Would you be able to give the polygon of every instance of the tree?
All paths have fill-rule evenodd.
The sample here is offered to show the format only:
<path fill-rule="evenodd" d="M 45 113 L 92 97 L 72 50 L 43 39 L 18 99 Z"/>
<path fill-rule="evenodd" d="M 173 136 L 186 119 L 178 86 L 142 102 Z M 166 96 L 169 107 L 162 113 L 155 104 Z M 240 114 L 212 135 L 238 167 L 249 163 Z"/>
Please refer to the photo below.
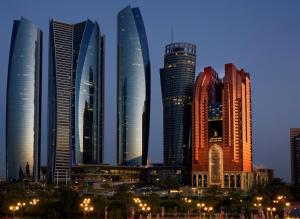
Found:
<path fill-rule="evenodd" d="M 100 218 L 100 214 L 102 215 L 105 210 L 105 207 L 108 207 L 109 201 L 108 203 L 108 199 L 104 196 L 98 196 L 94 199 L 93 203 L 94 201 L 95 210 L 97 211 L 97 215 L 99 219 Z"/>
<path fill-rule="evenodd" d="M 80 203 L 79 198 L 79 194 L 68 188 L 64 188 L 60 191 L 59 202 L 56 204 L 58 204 L 58 208 L 64 218 L 71 218 L 71 214 L 79 208 Z"/>
<path fill-rule="evenodd" d="M 26 177 L 29 178 L 30 176 L 30 167 L 28 162 L 27 161 L 26 168 Z"/>
<path fill-rule="evenodd" d="M 160 183 L 161 187 L 168 190 L 168 194 L 170 194 L 170 190 L 173 189 L 178 189 L 179 187 L 178 181 L 176 177 L 176 176 L 169 174 L 165 175 L 165 176 L 161 178 Z"/>
<path fill-rule="evenodd" d="M 148 200 L 148 201 L 153 213 L 156 213 L 160 211 L 160 196 L 157 194 L 153 193 L 149 195 Z"/>
<path fill-rule="evenodd" d="M 22 168 L 20 165 L 19 172 L 19 179 L 21 182 L 24 178 L 25 176 Z"/>
<path fill-rule="evenodd" d="M 133 199 L 133 194 L 131 193 L 127 184 L 124 184 L 120 185 L 116 193 L 113 197 L 114 201 L 110 204 L 111 209 L 120 209 L 122 213 L 122 218 L 127 218 L 130 214 L 130 208 L 134 206 Z"/>

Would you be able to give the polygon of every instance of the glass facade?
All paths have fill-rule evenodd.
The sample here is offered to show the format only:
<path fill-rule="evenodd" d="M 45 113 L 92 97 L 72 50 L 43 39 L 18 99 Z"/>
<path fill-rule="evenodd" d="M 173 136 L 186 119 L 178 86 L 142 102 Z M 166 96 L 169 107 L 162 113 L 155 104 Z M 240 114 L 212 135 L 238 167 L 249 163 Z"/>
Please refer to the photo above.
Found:
<path fill-rule="evenodd" d="M 14 21 L 11 43 L 8 70 L 7 95 L 6 116 L 6 160 L 7 165 L 6 170 L 8 180 L 16 180 L 25 177 L 29 177 L 36 181 L 39 179 L 40 171 L 40 139 L 41 117 L 41 103 L 42 57 L 42 33 L 38 28 L 25 18 Z"/>
<path fill-rule="evenodd" d="M 70 177 L 70 171 L 71 165 L 84 164 L 99 164 L 103 162 L 104 110 L 104 57 L 104 38 L 101 34 L 97 23 L 88 20 L 77 24 L 68 24 L 56 21 L 50 21 L 49 69 L 49 122 L 48 120 L 49 130 L 48 149 L 48 157 L 49 179 L 50 182 L 68 181 Z"/>
<path fill-rule="evenodd" d="M 49 58 L 48 99 L 48 180 L 50 183 L 69 182 L 71 169 L 71 125 L 70 121 L 71 117 L 71 87 L 72 65 L 72 56 L 73 52 L 72 43 L 72 34 L 73 30 L 72 25 L 52 20 L 50 21 L 49 38 Z"/>
<path fill-rule="evenodd" d="M 163 122 L 164 126 L 164 163 L 166 164 L 185 165 L 190 163 L 190 148 L 191 126 L 191 115 L 193 91 L 195 72 L 196 50 L 196 46 L 188 43 L 173 43 L 166 46 L 164 62 L 164 67 L 160 71 L 161 85 L 163 104 L 163 112 L 164 118 Z"/>
<path fill-rule="evenodd" d="M 138 8 L 132 8 L 128 6 L 118 13 L 118 58 L 117 101 L 117 163 L 120 165 L 145 165 L 147 162 L 148 146 L 150 115 L 150 64 L 147 39 L 145 30 L 141 14 Z"/>
<path fill-rule="evenodd" d="M 100 33 L 98 25 L 88 20 L 87 22 L 84 22 L 84 30 L 81 35 L 73 36 L 78 38 L 80 36 L 81 40 L 80 49 L 74 53 L 75 58 L 73 60 L 76 64 L 76 70 L 72 70 L 77 74 L 73 75 L 75 86 L 75 99 L 74 106 L 75 122 L 74 126 L 75 134 L 73 132 L 73 139 L 75 136 L 75 147 L 74 149 L 75 155 L 72 162 L 76 164 L 80 163 L 93 164 L 100 163 L 101 160 L 99 151 L 98 132 L 99 125 L 98 121 L 99 111 L 99 77 L 100 68 L 99 64 L 100 52 Z M 74 33 L 79 28 L 79 33 L 83 26 L 79 24 L 74 26 Z"/>

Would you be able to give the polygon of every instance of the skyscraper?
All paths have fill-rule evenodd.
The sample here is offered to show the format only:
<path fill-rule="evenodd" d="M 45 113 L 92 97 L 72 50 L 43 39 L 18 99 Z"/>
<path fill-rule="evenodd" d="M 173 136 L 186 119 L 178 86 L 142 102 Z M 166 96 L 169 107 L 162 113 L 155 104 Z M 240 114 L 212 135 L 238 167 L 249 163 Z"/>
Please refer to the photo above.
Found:
<path fill-rule="evenodd" d="M 164 163 L 174 165 L 185 165 L 190 163 L 190 148 L 191 126 L 191 115 L 193 91 L 195 73 L 196 51 L 196 47 L 194 44 L 186 43 L 173 43 L 166 46 L 165 50 L 164 67 L 160 71 L 161 84 L 163 107 L 163 119 L 164 141 Z"/>
<path fill-rule="evenodd" d="M 291 128 L 290 131 L 290 138 L 291 156 L 291 174 L 292 184 L 296 186 L 296 187 L 300 187 L 300 128 Z"/>
<path fill-rule="evenodd" d="M 150 78 L 150 64 L 147 39 L 142 17 L 139 9 L 128 6 L 118 13 L 118 22 L 117 51 L 118 55 L 117 66 L 117 119 L 117 163 L 120 165 L 146 165 L 147 161 L 150 118 Z"/>
<path fill-rule="evenodd" d="M 20 20 L 15 20 L 13 26 L 9 59 L 8 71 L 7 94 L 6 117 L 6 161 L 7 167 L 6 171 L 8 180 L 14 180 L 25 177 L 29 177 L 36 181 L 40 178 L 40 155 L 41 141 L 40 137 L 41 123 L 41 108 L 42 64 L 42 31 L 28 20 L 22 17 Z"/>
<path fill-rule="evenodd" d="M 250 76 L 243 69 L 239 70 L 232 64 L 225 64 L 225 77 L 221 80 L 216 71 L 210 67 L 206 67 L 202 73 L 197 77 L 194 90 L 192 137 L 192 185 L 195 187 L 208 187 L 214 185 L 223 188 L 237 188 L 246 189 L 250 187 L 251 177 L 248 173 L 252 172 L 252 129 L 251 106 Z"/>
<path fill-rule="evenodd" d="M 104 111 L 104 38 L 101 34 L 97 23 L 88 20 L 77 24 L 69 24 L 51 20 L 50 22 L 49 51 L 49 96 L 48 105 L 49 109 L 48 116 L 48 176 L 50 182 L 68 181 L 70 177 L 70 171 L 71 165 L 82 164 L 99 164 L 103 161 Z"/>

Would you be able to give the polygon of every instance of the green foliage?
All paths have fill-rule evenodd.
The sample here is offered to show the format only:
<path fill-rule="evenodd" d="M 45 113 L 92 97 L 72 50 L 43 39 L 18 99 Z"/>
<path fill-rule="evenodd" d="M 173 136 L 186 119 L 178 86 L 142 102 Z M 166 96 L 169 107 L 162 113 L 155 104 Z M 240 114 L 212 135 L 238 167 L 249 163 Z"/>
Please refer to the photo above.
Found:
<path fill-rule="evenodd" d="M 180 206 L 180 204 L 178 200 L 161 200 L 161 207 L 162 205 L 165 209 L 165 212 L 170 212 L 170 213 L 174 211 L 174 207 L 175 207 L 179 208 Z"/>
<path fill-rule="evenodd" d="M 152 194 L 150 194 L 148 198 L 148 201 L 153 213 L 158 213 L 160 210 L 160 202 L 161 204 L 160 196 L 154 193 Z"/>
<path fill-rule="evenodd" d="M 111 211 L 109 215 L 108 216 L 109 219 L 120 219 L 124 218 L 122 215 L 122 210 L 118 209 L 114 209 L 116 210 Z"/>
<path fill-rule="evenodd" d="M 110 209 L 119 209 L 123 218 L 127 218 L 130 214 L 130 208 L 134 206 L 133 199 L 133 195 L 130 191 L 129 187 L 127 184 L 123 184 L 121 185 L 120 185 L 116 193 L 113 197 L 113 201 L 111 201 L 110 205 Z"/>
<path fill-rule="evenodd" d="M 108 199 L 104 196 L 96 196 L 93 201 L 94 206 L 97 213 L 98 217 L 101 215 L 104 215 L 105 207 L 108 207 L 109 203 Z"/>
<path fill-rule="evenodd" d="M 263 196 L 261 203 L 264 207 L 273 205 L 273 201 L 279 195 L 285 196 L 288 201 L 295 201 L 300 199 L 299 189 L 292 187 L 281 180 L 276 178 L 264 186 L 256 186 L 252 191 L 247 193 L 239 191 L 224 192 L 217 187 L 211 187 L 200 197 L 193 197 L 190 203 L 185 202 L 179 194 L 173 198 L 169 196 L 165 199 L 154 193 L 141 199 L 151 207 L 152 214 L 155 215 L 161 211 L 163 205 L 166 213 L 173 213 L 175 206 L 178 212 L 183 213 L 192 212 L 197 214 L 198 210 L 197 203 L 205 203 L 206 206 L 213 206 L 215 212 L 219 212 L 221 207 L 224 207 L 226 213 L 234 215 L 238 215 L 243 207 L 248 217 L 255 209 L 254 205 L 257 196 Z M 39 198 L 40 202 L 35 206 L 26 206 L 22 212 L 24 216 L 29 216 L 52 219 L 57 218 L 80 218 L 83 214 L 79 206 L 83 198 L 76 192 L 68 188 L 54 189 L 40 188 L 36 185 L 26 185 L 24 182 L 10 183 L 1 182 L 0 185 L 0 217 L 8 214 L 9 206 L 19 201 L 27 202 L 33 198 Z M 117 189 L 115 195 L 111 198 L 103 196 L 96 196 L 92 198 L 92 204 L 95 209 L 94 216 L 98 218 L 103 218 L 105 207 L 108 207 L 108 218 L 115 219 L 122 219 L 130 216 L 131 207 L 137 207 L 133 200 L 133 195 L 128 185 L 122 184 Z M 175 176 L 167 175 L 159 181 L 164 189 L 177 189 L 177 180 Z M 276 205 L 281 217 L 283 211 L 284 203 L 283 202 Z M 107 188 L 111 186 L 107 185 Z"/>
<path fill-rule="evenodd" d="M 179 189 L 178 182 L 178 178 L 177 180 L 176 176 L 169 174 L 166 175 L 160 179 L 160 187 L 164 189 L 167 189 L 170 194 L 170 192 L 171 189 Z"/>
<path fill-rule="evenodd" d="M 58 204 L 58 208 L 64 218 L 71 218 L 71 214 L 79 208 L 80 203 L 79 198 L 79 194 L 76 192 L 68 188 L 65 188 L 60 191 L 60 193 L 59 200 L 57 204 Z"/>

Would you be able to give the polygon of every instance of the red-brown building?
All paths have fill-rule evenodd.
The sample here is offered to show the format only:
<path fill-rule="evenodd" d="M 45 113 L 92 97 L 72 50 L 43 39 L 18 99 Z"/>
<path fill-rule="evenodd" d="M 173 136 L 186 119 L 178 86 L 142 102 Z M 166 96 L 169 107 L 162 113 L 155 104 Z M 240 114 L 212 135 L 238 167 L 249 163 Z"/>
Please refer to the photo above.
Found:
<path fill-rule="evenodd" d="M 253 184 L 252 163 L 252 134 L 251 101 L 250 76 L 243 69 L 239 70 L 232 64 L 225 64 L 225 75 L 223 79 L 219 78 L 217 73 L 212 67 L 206 67 L 203 72 L 199 74 L 196 80 L 194 91 L 194 97 L 192 117 L 192 183 L 193 187 L 205 188 L 214 185 L 224 188 L 238 188 L 246 190 Z"/>

